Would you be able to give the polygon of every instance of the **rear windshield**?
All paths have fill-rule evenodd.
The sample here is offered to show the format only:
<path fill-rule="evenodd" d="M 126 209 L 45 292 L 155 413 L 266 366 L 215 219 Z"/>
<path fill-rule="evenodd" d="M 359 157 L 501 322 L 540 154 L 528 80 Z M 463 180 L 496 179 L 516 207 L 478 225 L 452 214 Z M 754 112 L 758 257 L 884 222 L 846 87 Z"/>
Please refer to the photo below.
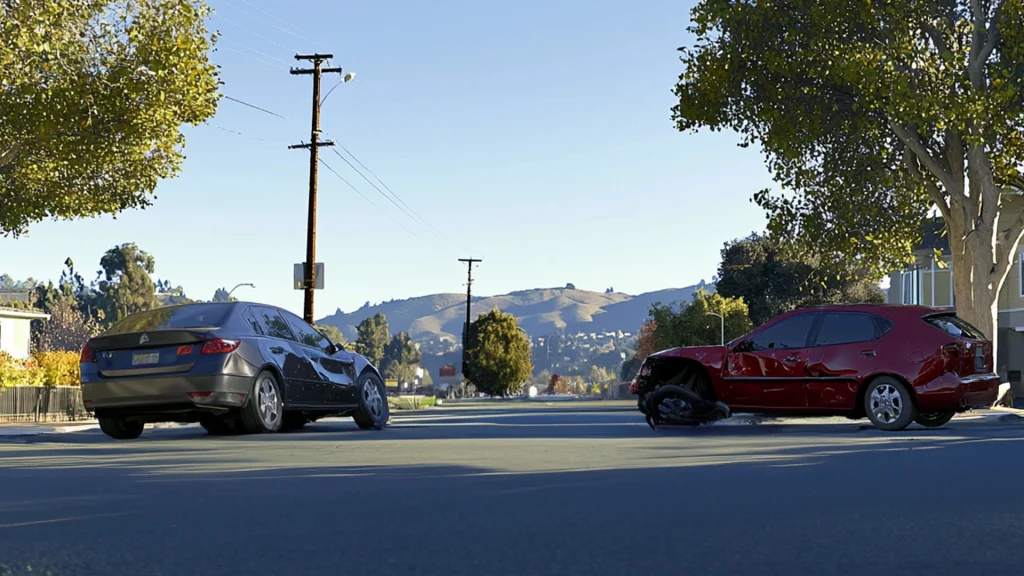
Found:
<path fill-rule="evenodd" d="M 954 314 L 945 314 L 942 315 L 926 317 L 925 321 L 942 330 L 951 336 L 958 338 L 981 340 L 985 340 L 985 338 L 979 330 Z"/>
<path fill-rule="evenodd" d="M 182 329 L 221 326 L 226 319 L 233 305 L 232 303 L 206 303 L 180 306 L 163 307 L 130 315 L 113 326 L 104 334 L 109 335 L 150 331 L 164 329 Z"/>

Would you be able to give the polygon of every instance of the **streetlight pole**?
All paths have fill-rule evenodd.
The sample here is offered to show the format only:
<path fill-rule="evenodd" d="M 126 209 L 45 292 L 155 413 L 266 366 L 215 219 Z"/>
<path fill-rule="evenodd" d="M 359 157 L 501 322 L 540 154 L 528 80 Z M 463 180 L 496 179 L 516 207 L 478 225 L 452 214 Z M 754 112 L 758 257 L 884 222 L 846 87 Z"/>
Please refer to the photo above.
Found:
<path fill-rule="evenodd" d="M 228 293 L 226 300 L 230 300 L 231 294 L 238 288 L 244 286 L 255 288 L 255 285 L 252 283 L 241 283 L 232 288 Z"/>
<path fill-rule="evenodd" d="M 721 344 L 723 347 L 725 342 L 724 339 L 724 316 L 714 312 L 708 311 L 704 314 L 715 316 L 720 319 L 721 333 L 720 331 Z"/>

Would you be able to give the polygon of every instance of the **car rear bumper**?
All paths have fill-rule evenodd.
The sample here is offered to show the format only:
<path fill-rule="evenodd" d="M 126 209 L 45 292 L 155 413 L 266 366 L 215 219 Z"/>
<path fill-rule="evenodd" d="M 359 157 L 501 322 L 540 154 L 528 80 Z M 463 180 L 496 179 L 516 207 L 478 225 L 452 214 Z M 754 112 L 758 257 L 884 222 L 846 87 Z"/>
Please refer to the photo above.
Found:
<path fill-rule="evenodd" d="M 963 377 L 951 373 L 947 373 L 925 385 L 917 386 L 915 390 L 917 397 L 918 408 L 922 411 L 947 412 L 991 407 L 997 399 L 1000 380 L 998 374 L 979 374 Z"/>
<path fill-rule="evenodd" d="M 169 420 L 191 420 L 187 412 L 221 412 L 242 406 L 252 386 L 252 377 L 241 375 L 213 374 L 209 375 L 173 375 L 158 377 L 124 378 L 113 380 L 100 379 L 81 383 L 84 406 L 98 416 L 115 415 L 150 414 L 155 418 L 162 413 L 166 413 Z"/>

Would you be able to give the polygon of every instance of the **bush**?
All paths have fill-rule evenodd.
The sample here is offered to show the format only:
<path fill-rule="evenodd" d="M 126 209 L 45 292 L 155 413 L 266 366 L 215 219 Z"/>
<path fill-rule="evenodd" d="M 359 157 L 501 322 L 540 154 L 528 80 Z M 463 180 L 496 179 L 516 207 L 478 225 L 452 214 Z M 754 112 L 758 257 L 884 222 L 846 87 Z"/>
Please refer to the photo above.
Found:
<path fill-rule="evenodd" d="M 80 354 L 76 352 L 59 351 L 53 352 L 36 353 L 35 358 L 43 374 L 44 386 L 75 386 L 80 384 Z"/>
<path fill-rule="evenodd" d="M 44 373 L 35 359 L 20 360 L 14 359 L 7 353 L 0 352 L 0 388 L 18 386 L 44 386 L 45 378 Z"/>

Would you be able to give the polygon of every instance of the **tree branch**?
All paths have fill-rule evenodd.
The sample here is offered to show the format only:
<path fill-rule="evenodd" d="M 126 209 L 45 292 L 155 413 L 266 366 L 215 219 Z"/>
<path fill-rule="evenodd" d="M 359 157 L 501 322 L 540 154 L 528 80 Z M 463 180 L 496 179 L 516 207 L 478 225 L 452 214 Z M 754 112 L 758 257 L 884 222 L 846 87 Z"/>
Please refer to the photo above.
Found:
<path fill-rule="evenodd" d="M 909 147 L 905 147 L 903 160 L 906 166 L 911 175 L 922 182 L 929 197 L 934 201 L 947 224 L 950 222 L 950 208 L 945 197 L 942 192 L 932 179 L 926 177 L 920 168 L 917 158 Z"/>
<path fill-rule="evenodd" d="M 920 163 L 940 181 L 947 192 L 951 193 L 959 188 L 955 186 L 952 174 L 943 167 L 940 161 L 932 155 L 915 130 L 906 128 L 896 123 L 891 121 L 889 126 L 904 143 L 915 155 Z"/>
<path fill-rule="evenodd" d="M 991 21 L 988 27 L 987 39 L 978 56 L 979 63 L 983 65 L 988 59 L 994 50 L 1001 37 L 1001 31 L 999 26 L 1002 10 L 1005 3 L 1004 0 L 996 0 L 997 4 Z"/>
<path fill-rule="evenodd" d="M 925 32 L 940 53 L 944 53 L 949 52 L 948 44 L 945 41 L 940 31 L 930 22 L 926 21 L 922 27 Z"/>
<path fill-rule="evenodd" d="M 1 168 L 12 162 L 20 153 L 22 149 L 22 145 L 16 142 L 5 152 L 0 155 L 0 168 Z"/>

